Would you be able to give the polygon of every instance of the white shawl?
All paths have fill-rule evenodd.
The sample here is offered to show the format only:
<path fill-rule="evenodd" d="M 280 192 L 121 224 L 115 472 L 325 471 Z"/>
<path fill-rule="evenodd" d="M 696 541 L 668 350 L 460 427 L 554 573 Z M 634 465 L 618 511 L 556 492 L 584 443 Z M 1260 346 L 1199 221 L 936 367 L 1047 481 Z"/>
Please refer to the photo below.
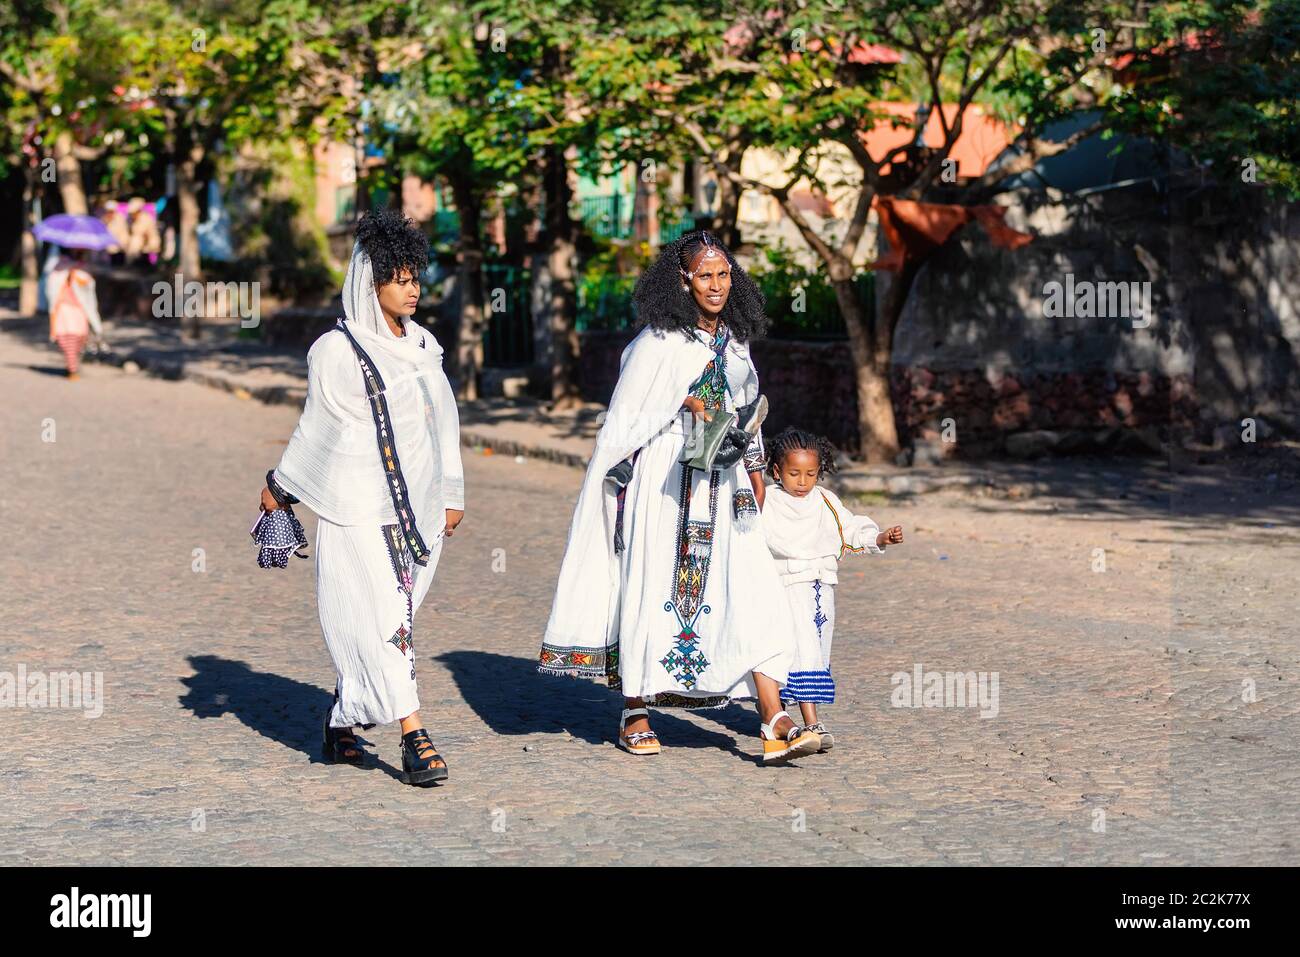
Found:
<path fill-rule="evenodd" d="M 804 581 L 820 580 L 828 584 L 837 584 L 837 564 L 844 552 L 878 554 L 882 551 L 876 543 L 879 527 L 869 517 L 852 515 L 833 492 L 816 485 L 805 497 L 793 496 L 778 485 L 767 490 L 762 516 L 762 522 L 767 542 L 785 584 Z"/>
<path fill-rule="evenodd" d="M 441 363 L 443 351 L 431 333 L 409 318 L 403 321 L 405 336 L 394 336 L 380 310 L 370 259 L 356 246 L 342 291 L 347 327 L 380 372 L 398 458 L 417 528 L 429 548 L 444 530 L 446 508 L 464 509 L 464 491 L 457 405 Z M 344 333 L 336 328 L 318 338 L 308 353 L 308 395 L 303 413 L 275 472 L 277 481 L 324 519 L 342 525 L 392 524 L 397 518 L 380 455 L 373 416 L 366 396 L 361 363 Z"/>
<path fill-rule="evenodd" d="M 678 332 L 661 332 L 645 327 L 621 354 L 620 374 L 593 452 L 575 510 L 545 637 L 546 645 L 558 648 L 602 648 L 616 644 L 620 588 L 619 562 L 612 547 L 617 506 L 615 488 L 605 480 L 606 472 L 676 422 L 690 388 L 714 356 L 701 334 L 690 340 Z M 752 372 L 736 401 L 740 405 L 751 401 L 758 395 L 758 379 Z M 733 339 L 728 348 L 748 363 L 748 346 Z"/>

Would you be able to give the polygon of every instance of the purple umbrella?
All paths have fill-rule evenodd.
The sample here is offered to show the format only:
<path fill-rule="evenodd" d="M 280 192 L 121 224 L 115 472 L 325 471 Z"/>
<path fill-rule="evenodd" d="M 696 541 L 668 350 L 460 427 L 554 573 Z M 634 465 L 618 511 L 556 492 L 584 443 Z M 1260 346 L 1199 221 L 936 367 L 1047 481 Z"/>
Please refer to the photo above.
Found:
<path fill-rule="evenodd" d="M 93 216 L 87 215 L 57 214 L 47 218 L 35 226 L 33 233 L 41 242 L 53 243 L 65 248 L 75 248 L 101 250 L 116 246 L 118 242 L 103 223 Z"/>

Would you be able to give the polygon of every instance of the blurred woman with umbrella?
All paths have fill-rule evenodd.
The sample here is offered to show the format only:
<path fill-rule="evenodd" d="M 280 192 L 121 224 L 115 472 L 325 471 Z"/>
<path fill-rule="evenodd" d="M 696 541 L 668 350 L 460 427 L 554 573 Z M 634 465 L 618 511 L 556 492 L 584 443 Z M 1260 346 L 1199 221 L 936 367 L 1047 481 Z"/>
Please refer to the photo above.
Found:
<path fill-rule="evenodd" d="M 102 326 L 97 304 L 94 278 L 86 267 L 85 249 L 106 249 L 116 245 L 115 239 L 102 222 L 91 216 L 59 214 L 45 219 L 33 229 L 36 238 L 73 251 L 68 255 L 61 255 L 46 277 L 46 294 L 50 318 L 50 341 L 57 342 L 64 355 L 69 380 L 78 380 L 80 359 L 90 332 L 94 332 L 98 340 L 102 335 Z"/>

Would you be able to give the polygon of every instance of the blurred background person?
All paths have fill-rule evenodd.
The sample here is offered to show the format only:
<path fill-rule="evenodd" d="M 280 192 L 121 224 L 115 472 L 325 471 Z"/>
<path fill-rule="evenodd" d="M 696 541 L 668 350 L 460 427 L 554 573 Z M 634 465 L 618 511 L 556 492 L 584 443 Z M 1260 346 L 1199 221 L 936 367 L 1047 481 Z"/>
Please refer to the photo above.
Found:
<path fill-rule="evenodd" d="M 46 294 L 49 305 L 50 325 L 50 340 L 57 343 L 64 356 L 69 380 L 78 380 L 81 356 L 91 333 L 99 340 L 102 336 L 102 326 L 98 309 L 94 278 L 87 267 L 85 249 L 74 249 L 61 254 L 46 278 Z"/>

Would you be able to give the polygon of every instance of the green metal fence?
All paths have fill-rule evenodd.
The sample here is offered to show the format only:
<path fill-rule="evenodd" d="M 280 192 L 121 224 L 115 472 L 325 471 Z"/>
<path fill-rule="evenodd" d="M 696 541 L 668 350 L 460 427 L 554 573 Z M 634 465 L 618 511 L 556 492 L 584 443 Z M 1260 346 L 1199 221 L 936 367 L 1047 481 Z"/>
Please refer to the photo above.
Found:
<path fill-rule="evenodd" d="M 530 277 L 528 269 L 508 264 L 488 263 L 483 266 L 485 306 L 488 318 L 483 337 L 484 365 L 494 367 L 509 367 L 529 365 L 534 361 L 534 345 L 529 296 L 530 290 Z"/>
<path fill-rule="evenodd" d="M 610 239 L 626 239 L 632 235 L 632 215 L 634 203 L 632 197 L 616 194 L 608 196 L 585 197 L 579 201 L 579 217 L 593 235 Z"/>
<path fill-rule="evenodd" d="M 661 244 L 667 244 L 675 241 L 685 233 L 695 229 L 696 217 L 694 213 L 689 213 L 675 221 L 660 221 L 659 238 Z"/>
<path fill-rule="evenodd" d="M 458 212 L 454 210 L 442 209 L 434 213 L 432 225 L 432 239 L 435 244 L 452 245 L 456 243 L 459 237 L 460 225 L 460 220 Z"/>

